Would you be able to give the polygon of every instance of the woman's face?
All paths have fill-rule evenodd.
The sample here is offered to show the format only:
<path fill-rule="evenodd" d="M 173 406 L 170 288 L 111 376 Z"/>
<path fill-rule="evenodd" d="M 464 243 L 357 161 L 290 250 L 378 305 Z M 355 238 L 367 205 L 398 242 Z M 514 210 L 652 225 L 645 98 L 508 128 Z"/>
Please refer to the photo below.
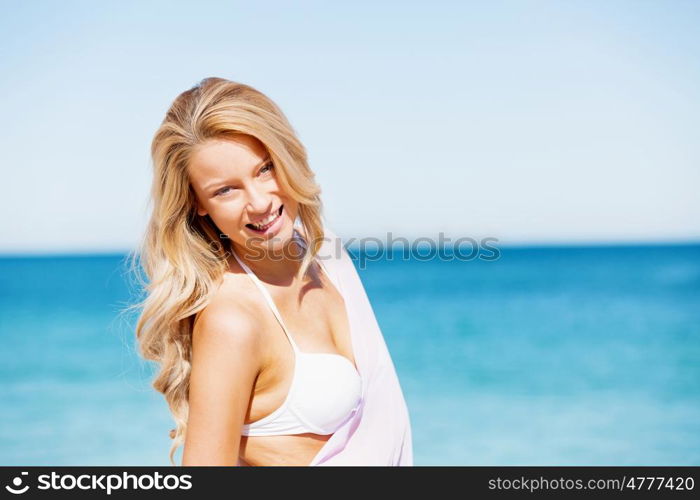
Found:
<path fill-rule="evenodd" d="M 286 195 L 278 184 L 274 166 L 263 144 L 253 136 L 241 135 L 234 138 L 209 140 L 195 149 L 189 167 L 189 177 L 197 198 L 197 213 L 202 216 L 208 214 L 220 230 L 236 244 L 244 248 L 263 248 L 271 252 L 284 247 L 293 236 L 293 224 L 298 214 L 298 203 Z"/>

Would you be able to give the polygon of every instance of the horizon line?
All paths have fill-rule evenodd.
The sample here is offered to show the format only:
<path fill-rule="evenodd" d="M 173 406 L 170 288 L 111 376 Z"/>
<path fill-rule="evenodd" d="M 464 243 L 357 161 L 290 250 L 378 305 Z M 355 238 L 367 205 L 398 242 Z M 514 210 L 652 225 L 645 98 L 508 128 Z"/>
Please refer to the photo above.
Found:
<path fill-rule="evenodd" d="M 692 239 L 680 239 L 657 240 L 560 240 L 534 240 L 530 241 L 524 240 L 496 241 L 492 243 L 495 247 L 511 249 L 562 249 L 571 248 L 589 249 L 602 248 L 683 247 L 700 246 L 700 238 Z M 88 248 L 86 249 L 70 249 L 64 250 L 56 249 L 43 251 L 39 250 L 7 251 L 0 250 L 0 259 L 27 258 L 96 257 L 117 256 L 126 257 L 133 252 L 135 248 Z M 391 247 L 393 249 L 404 246 L 399 242 L 395 242 Z M 354 249 L 359 247 L 359 243 L 355 242 L 347 246 Z M 441 245 L 441 248 L 454 248 L 453 244 Z M 418 238 L 408 239 L 409 244 L 413 245 Z M 370 247 L 377 247 L 374 243 Z M 418 243 L 419 247 L 423 243 Z"/>

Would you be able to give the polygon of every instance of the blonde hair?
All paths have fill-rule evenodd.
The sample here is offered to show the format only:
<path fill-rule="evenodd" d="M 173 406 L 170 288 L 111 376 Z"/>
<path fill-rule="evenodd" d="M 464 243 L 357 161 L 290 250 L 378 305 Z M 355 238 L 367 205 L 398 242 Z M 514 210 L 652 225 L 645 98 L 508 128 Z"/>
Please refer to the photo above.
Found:
<path fill-rule="evenodd" d="M 151 385 L 164 395 L 177 426 L 169 434 L 173 440 L 169 455 L 172 465 L 177 448 L 184 443 L 187 426 L 192 331 L 195 317 L 209 302 L 225 271 L 229 242 L 208 215 L 201 216 L 196 213 L 196 199 L 187 174 L 188 162 L 194 148 L 211 139 L 244 134 L 257 138 L 265 147 L 273 162 L 278 182 L 283 190 L 299 204 L 299 218 L 308 243 L 301 265 L 301 273 L 305 274 L 323 240 L 320 189 L 308 164 L 306 151 L 285 116 L 275 103 L 259 91 L 247 85 L 210 76 L 176 97 L 150 143 L 154 171 L 151 193 L 152 210 L 142 242 L 131 258 L 131 270 L 135 272 L 140 284 L 147 292 L 144 300 L 128 308 L 141 310 L 135 329 L 140 356 L 159 363 L 160 368 Z M 140 277 L 139 264 L 147 278 Z"/>

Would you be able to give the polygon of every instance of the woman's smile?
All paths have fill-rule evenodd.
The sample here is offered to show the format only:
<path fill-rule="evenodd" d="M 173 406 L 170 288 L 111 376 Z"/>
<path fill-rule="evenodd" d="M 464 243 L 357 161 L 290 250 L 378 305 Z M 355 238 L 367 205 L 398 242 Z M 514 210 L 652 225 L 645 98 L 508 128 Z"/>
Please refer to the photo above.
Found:
<path fill-rule="evenodd" d="M 265 219 L 259 224 L 246 224 L 246 227 L 253 233 L 261 235 L 276 234 L 279 230 L 282 224 L 282 216 L 284 205 L 281 205 L 278 210 Z"/>

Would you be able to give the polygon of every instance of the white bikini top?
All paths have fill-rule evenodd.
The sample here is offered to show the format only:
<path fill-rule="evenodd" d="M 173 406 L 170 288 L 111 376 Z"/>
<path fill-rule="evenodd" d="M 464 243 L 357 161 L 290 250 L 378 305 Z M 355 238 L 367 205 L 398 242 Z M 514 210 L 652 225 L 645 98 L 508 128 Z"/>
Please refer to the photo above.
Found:
<path fill-rule="evenodd" d="M 312 353 L 300 351 L 287 328 L 270 294 L 260 280 L 232 249 L 234 257 L 259 288 L 283 329 L 294 351 L 295 361 L 293 377 L 287 396 L 281 406 L 266 416 L 256 421 L 243 425 L 242 435 L 248 436 L 281 435 L 311 433 L 323 435 L 332 434 L 346 422 L 356 412 L 361 400 L 362 379 L 352 362 L 344 356 L 333 353 Z M 321 267 L 330 280 L 327 270 L 319 261 Z"/>

